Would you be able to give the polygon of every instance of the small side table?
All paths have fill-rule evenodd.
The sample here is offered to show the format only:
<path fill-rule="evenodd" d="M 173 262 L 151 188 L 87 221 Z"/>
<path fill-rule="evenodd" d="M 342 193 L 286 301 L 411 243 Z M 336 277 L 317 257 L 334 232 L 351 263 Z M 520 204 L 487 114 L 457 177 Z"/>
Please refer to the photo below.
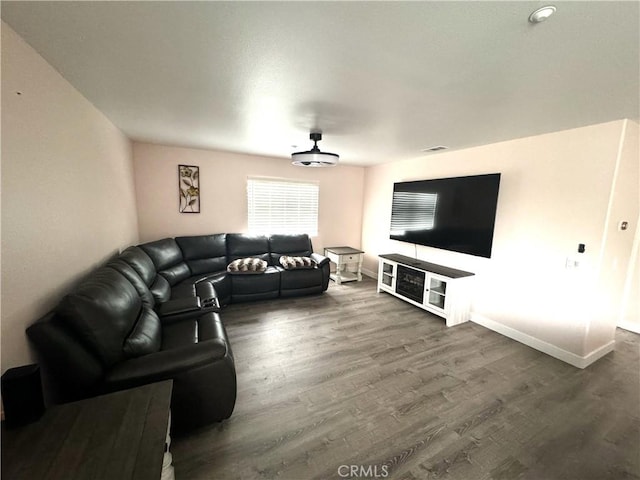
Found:
<path fill-rule="evenodd" d="M 362 276 L 361 271 L 363 259 L 363 251 L 346 246 L 338 247 L 326 247 L 324 250 L 324 255 L 329 258 L 332 262 L 336 263 L 336 272 L 331 274 L 330 278 L 335 281 L 339 286 L 342 282 L 357 281 L 362 281 Z"/>

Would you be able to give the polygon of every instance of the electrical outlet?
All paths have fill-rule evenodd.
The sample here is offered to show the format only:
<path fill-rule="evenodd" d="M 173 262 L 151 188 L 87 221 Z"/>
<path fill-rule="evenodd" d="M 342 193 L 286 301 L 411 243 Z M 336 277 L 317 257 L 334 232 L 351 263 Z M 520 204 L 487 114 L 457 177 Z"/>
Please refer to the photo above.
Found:
<path fill-rule="evenodd" d="M 567 257 L 566 260 L 565 268 L 568 269 L 574 269 L 579 268 L 580 262 L 574 258 L 570 257 Z"/>

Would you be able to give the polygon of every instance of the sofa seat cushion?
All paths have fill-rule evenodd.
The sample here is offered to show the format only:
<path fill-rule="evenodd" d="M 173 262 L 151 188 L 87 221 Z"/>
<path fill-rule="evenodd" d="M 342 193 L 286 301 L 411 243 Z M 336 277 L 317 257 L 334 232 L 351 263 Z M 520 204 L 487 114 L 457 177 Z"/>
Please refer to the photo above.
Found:
<path fill-rule="evenodd" d="M 280 285 L 281 290 L 285 290 L 302 289 L 322 285 L 323 274 L 322 270 L 316 268 L 310 269 L 306 269 L 282 270 L 281 274 Z"/>
<path fill-rule="evenodd" d="M 227 267 L 227 272 L 234 274 L 259 274 L 264 273 L 268 265 L 266 261 L 258 258 L 249 257 L 251 258 L 243 258 L 237 259 L 231 262 Z"/>
<path fill-rule="evenodd" d="M 167 350 L 175 348 L 179 348 L 188 345 L 198 343 L 198 323 L 197 319 L 191 319 L 163 325 L 162 334 L 162 343 L 161 350 Z"/>
<path fill-rule="evenodd" d="M 274 292 L 278 292 L 280 288 L 280 269 L 271 266 L 266 268 L 263 274 L 257 275 L 230 275 L 231 279 L 233 296 L 240 295 Z"/>
<path fill-rule="evenodd" d="M 155 353 L 118 363 L 104 376 L 103 391 L 112 391 L 135 387 L 143 384 L 170 379 L 175 379 L 179 375 L 188 375 L 200 368 L 217 361 L 222 360 L 229 354 L 229 344 L 223 339 L 212 339 L 212 340 L 159 351 Z M 210 379 L 198 378 L 199 382 L 205 382 Z M 177 385 L 174 384 L 174 392 Z M 172 409 L 175 407 L 172 401 Z"/>
<path fill-rule="evenodd" d="M 167 350 L 175 348 L 180 348 L 185 346 L 214 339 L 221 339 L 226 341 L 226 335 L 219 316 L 217 313 L 212 312 L 199 316 L 198 318 L 185 320 L 165 325 L 163 325 L 162 334 L 162 350 Z"/>

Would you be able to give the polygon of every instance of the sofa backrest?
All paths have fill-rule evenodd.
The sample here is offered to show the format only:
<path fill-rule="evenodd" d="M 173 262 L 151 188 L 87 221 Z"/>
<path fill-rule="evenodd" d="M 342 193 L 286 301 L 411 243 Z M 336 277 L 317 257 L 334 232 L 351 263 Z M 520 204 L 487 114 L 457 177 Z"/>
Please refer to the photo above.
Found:
<path fill-rule="evenodd" d="M 143 304 L 149 306 L 150 308 L 154 308 L 156 302 L 154 297 L 148 286 L 146 284 L 138 274 L 127 262 L 120 258 L 116 258 L 107 264 L 107 267 L 111 268 L 117 271 L 121 274 L 133 285 L 141 299 Z"/>
<path fill-rule="evenodd" d="M 127 278 L 134 286 L 141 297 L 144 304 L 154 308 L 155 304 L 167 301 L 171 295 L 171 287 L 166 279 L 158 274 L 151 258 L 139 247 L 135 246 L 131 246 L 123 251 L 116 259 L 107 265 L 117 270 Z"/>
<path fill-rule="evenodd" d="M 154 308 L 156 301 L 150 289 L 158 275 L 150 258 L 139 248 L 134 246 L 126 249 L 117 257 L 106 265 L 116 270 L 124 276 L 134 287 L 141 298 L 143 303 L 151 308 Z M 170 293 L 170 288 L 165 279 L 167 291 Z"/>
<path fill-rule="evenodd" d="M 309 257 L 313 251 L 310 239 L 307 234 L 272 234 L 269 238 L 271 264 L 276 266 L 280 265 L 280 257 L 284 255 L 289 256 L 296 256 Z"/>
<path fill-rule="evenodd" d="M 210 235 L 176 237 L 175 239 L 182 252 L 183 257 L 191 271 L 191 275 L 197 275 L 217 272 L 225 270 L 229 262 L 227 260 L 226 234 L 214 234 Z"/>
<path fill-rule="evenodd" d="M 173 286 L 192 275 L 186 262 L 184 261 L 181 249 L 173 238 L 164 239 L 139 245 L 139 246 L 151 259 L 158 273 L 161 275 Z"/>
<path fill-rule="evenodd" d="M 138 275 L 149 288 L 153 283 L 157 274 L 156 268 L 151 258 L 140 248 L 136 246 L 130 246 L 121 253 L 118 257 L 132 267 Z"/>
<path fill-rule="evenodd" d="M 159 317 L 148 306 L 144 306 L 140 297 L 134 286 L 120 272 L 108 267 L 102 267 L 95 271 L 82 281 L 73 292 L 65 296 L 55 311 L 58 318 L 71 330 L 84 346 L 98 358 L 105 367 L 109 367 L 124 359 L 142 355 L 159 350 L 161 338 Z"/>
<path fill-rule="evenodd" d="M 233 234 L 226 234 L 227 246 L 227 259 L 229 263 L 240 258 L 258 258 L 263 260 L 271 265 L 271 263 L 268 237 L 263 235 Z"/>

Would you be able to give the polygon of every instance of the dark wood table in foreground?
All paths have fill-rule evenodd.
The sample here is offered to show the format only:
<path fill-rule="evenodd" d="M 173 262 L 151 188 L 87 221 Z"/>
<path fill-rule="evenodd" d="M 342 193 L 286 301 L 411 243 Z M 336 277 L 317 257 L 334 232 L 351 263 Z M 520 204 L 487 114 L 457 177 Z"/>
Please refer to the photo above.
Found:
<path fill-rule="evenodd" d="M 111 479 L 159 480 L 161 476 L 169 416 L 172 381 L 170 380 L 49 408 L 40 420 L 26 426 L 13 429 L 2 428 L 2 479 L 32 479 L 63 480 L 80 479 Z"/>

